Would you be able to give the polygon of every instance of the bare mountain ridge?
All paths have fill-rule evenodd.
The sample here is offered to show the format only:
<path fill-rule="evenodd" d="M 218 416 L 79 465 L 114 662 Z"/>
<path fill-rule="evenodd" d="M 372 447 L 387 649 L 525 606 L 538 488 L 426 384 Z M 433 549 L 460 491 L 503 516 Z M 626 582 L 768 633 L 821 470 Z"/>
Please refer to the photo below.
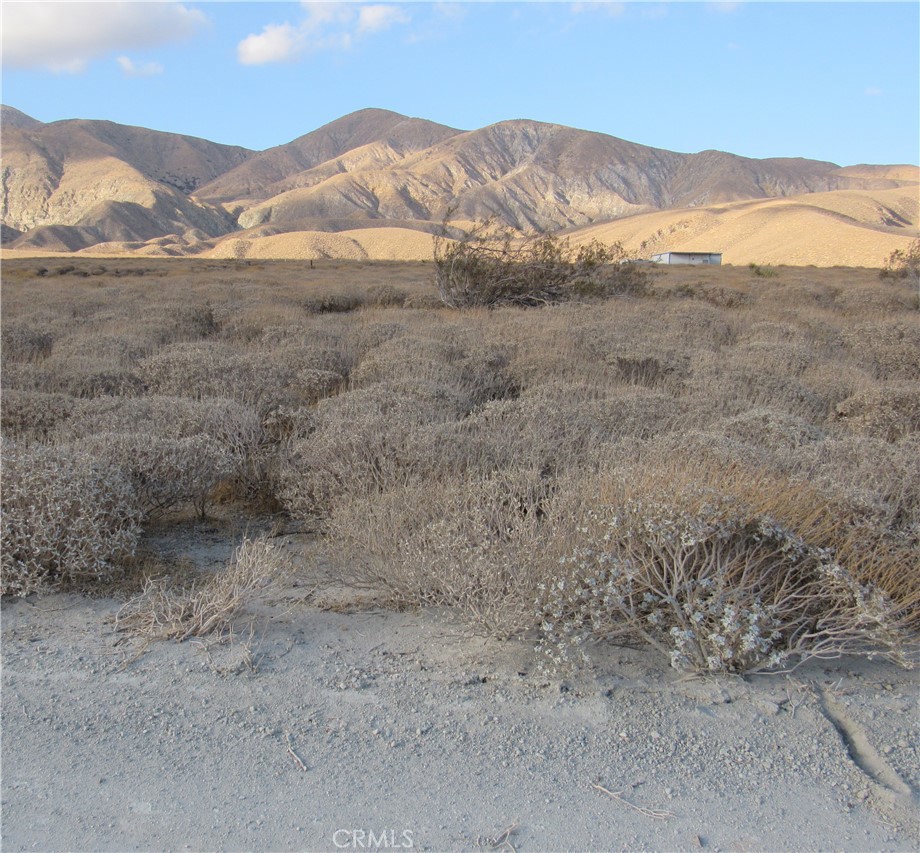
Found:
<path fill-rule="evenodd" d="M 73 120 L 43 124 L 10 107 L 2 108 L 2 217 L 4 246 L 74 252 L 98 244 L 168 242 L 183 254 L 210 250 L 221 237 L 239 234 L 249 241 L 282 233 L 343 231 L 370 226 L 391 226 L 427 231 L 451 209 L 460 221 L 494 216 L 514 228 L 548 230 L 582 228 L 642 213 L 841 190 L 880 190 L 914 185 L 919 171 L 913 166 L 851 166 L 801 159 L 750 159 L 718 151 L 684 154 L 644 146 L 599 133 L 527 120 L 506 121 L 475 131 L 462 131 L 385 110 L 361 110 L 285 144 L 262 152 L 102 121 Z M 892 216 L 885 224 L 909 230 L 915 223 Z"/>
<path fill-rule="evenodd" d="M 32 129 L 40 127 L 43 123 L 12 107 L 5 105 L 0 105 L 0 127 L 17 127 L 21 129 Z"/>
<path fill-rule="evenodd" d="M 581 226 L 650 210 L 845 189 L 888 188 L 899 184 L 887 176 L 845 174 L 836 164 L 802 159 L 756 160 L 716 151 L 684 155 L 640 145 L 602 134 L 527 120 L 510 120 L 475 131 L 447 133 L 443 140 L 405 155 L 378 140 L 312 167 L 277 178 L 292 163 L 286 145 L 256 156 L 261 170 L 273 163 L 272 183 L 257 193 L 247 184 L 249 195 L 233 211 L 243 229 L 267 223 L 293 223 L 325 217 L 364 219 L 414 219 L 438 221 L 450 206 L 458 218 L 472 220 L 494 215 L 514 228 L 547 230 Z M 226 203 L 227 175 L 197 191 L 200 199 Z M 235 177 L 252 169 L 249 162 L 235 170 Z"/>
<path fill-rule="evenodd" d="M 2 197 L 0 201 L 3 224 L 24 234 L 15 242 L 73 251 L 109 239 L 147 240 L 171 233 L 214 238 L 234 229 L 235 223 L 222 209 L 195 201 L 187 193 L 250 157 L 253 152 L 238 147 L 221 145 L 205 140 L 102 121 L 70 120 L 45 124 L 4 106 L 2 117 Z"/>
<path fill-rule="evenodd" d="M 216 203 L 226 203 L 241 199 L 263 200 L 296 187 L 297 176 L 327 163 L 329 175 L 348 169 L 344 164 L 338 168 L 330 162 L 370 145 L 380 152 L 375 159 L 376 164 L 394 162 L 409 153 L 429 147 L 439 141 L 460 131 L 422 119 L 410 118 L 388 110 L 366 109 L 345 116 L 288 143 L 256 153 L 240 166 L 230 170 L 199 190 L 198 197 Z"/>

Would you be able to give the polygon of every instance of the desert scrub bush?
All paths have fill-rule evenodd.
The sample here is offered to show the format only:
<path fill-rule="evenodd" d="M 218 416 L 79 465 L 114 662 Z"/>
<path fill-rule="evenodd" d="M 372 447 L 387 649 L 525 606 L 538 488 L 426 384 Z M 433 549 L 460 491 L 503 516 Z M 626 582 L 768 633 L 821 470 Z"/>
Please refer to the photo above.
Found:
<path fill-rule="evenodd" d="M 264 328 L 258 343 L 258 349 L 270 358 L 277 358 L 294 363 L 300 369 L 328 370 L 344 376 L 348 376 L 356 361 L 356 356 L 347 338 L 348 329 L 323 329 L 305 325 L 293 325 L 284 327 L 274 326 Z M 355 326 L 354 320 L 349 326 Z"/>
<path fill-rule="evenodd" d="M 880 278 L 887 279 L 904 280 L 912 284 L 918 291 L 918 298 L 920 298 L 920 238 L 912 241 L 906 249 L 893 251 L 889 256 L 880 272 Z"/>
<path fill-rule="evenodd" d="M 290 404 L 297 396 L 290 388 L 296 371 L 296 366 L 272 360 L 259 353 L 243 352 L 221 342 L 183 343 L 168 346 L 141 362 L 139 372 L 151 392 L 162 395 L 188 397 L 196 400 L 205 397 L 230 398 L 251 406 L 262 415 L 276 405 Z"/>
<path fill-rule="evenodd" d="M 717 425 L 725 436 L 761 448 L 775 456 L 780 456 L 803 446 L 824 440 L 827 434 L 823 429 L 801 418 L 780 410 L 775 410 L 768 407 L 759 406 L 725 419 Z"/>
<path fill-rule="evenodd" d="M 621 245 L 606 246 L 597 241 L 574 248 L 568 239 L 547 235 L 517 238 L 509 231 L 496 231 L 492 222 L 481 223 L 456 239 L 447 239 L 447 222 L 434 241 L 435 282 L 442 302 L 452 308 L 491 307 L 506 305 L 529 307 L 554 304 L 574 299 L 606 298 L 618 294 L 641 295 L 645 291 L 648 273 L 641 267 L 630 261 Z"/>
<path fill-rule="evenodd" d="M 365 296 L 353 291 L 347 292 L 319 292 L 311 293 L 301 299 L 301 307 L 306 313 L 311 314 L 345 313 L 355 311 L 365 303 Z"/>
<path fill-rule="evenodd" d="M 278 582 L 288 570 L 288 561 L 282 550 L 264 538 L 252 539 L 246 538 L 235 551 L 228 566 L 196 581 L 181 583 L 169 577 L 148 578 L 140 592 L 125 603 L 116 615 L 115 626 L 117 632 L 145 640 L 175 640 L 180 642 L 195 637 L 222 636 L 230 629 L 248 601 L 257 593 Z"/>
<path fill-rule="evenodd" d="M 351 367 L 351 357 L 342 347 L 323 342 L 286 339 L 276 342 L 271 339 L 267 342 L 243 351 L 221 341 L 173 345 L 164 348 L 141 364 L 139 371 L 153 393 L 194 398 L 211 397 L 230 398 L 252 407 L 261 417 L 276 406 L 292 407 L 312 403 L 327 393 L 332 393 L 342 385 Z"/>
<path fill-rule="evenodd" d="M 430 394 L 414 394 L 380 383 L 369 388 L 353 391 L 321 401 L 314 410 L 313 429 L 309 435 L 292 441 L 280 464 L 281 500 L 294 516 L 302 518 L 324 517 L 339 498 L 375 494 L 407 482 L 414 476 L 410 448 L 421 425 L 450 420 L 451 413 L 438 389 L 433 387 Z"/>
<path fill-rule="evenodd" d="M 403 322 L 393 322 L 388 320 L 368 319 L 379 315 L 364 313 L 350 327 L 347 334 L 350 343 L 359 360 L 369 352 L 386 342 L 404 335 L 408 333 L 409 327 Z"/>
<path fill-rule="evenodd" d="M 776 270 L 770 267 L 761 266 L 754 262 L 750 262 L 747 266 L 755 276 L 765 278 L 775 278 L 779 275 Z"/>
<path fill-rule="evenodd" d="M 367 387 L 385 380 L 392 385 L 412 384 L 439 387 L 452 395 L 457 400 L 456 411 L 457 416 L 464 415 L 482 403 L 512 395 L 516 390 L 515 384 L 507 372 L 508 356 L 504 349 L 478 341 L 479 346 L 465 346 L 450 340 L 412 336 L 400 337 L 387 341 L 368 353 L 350 375 L 351 388 Z"/>
<path fill-rule="evenodd" d="M 139 533 L 139 514 L 132 484 L 116 465 L 79 450 L 35 445 L 27 447 L 4 440 L 1 444 L 3 465 L 0 529 L 2 577 L 0 593 L 24 596 L 37 591 L 57 588 L 76 581 L 105 581 L 118 573 L 118 561 L 134 552 Z"/>
<path fill-rule="evenodd" d="M 223 398 L 192 399 L 184 397 L 157 395 L 148 395 L 143 397 L 109 397 L 74 401 L 71 416 L 58 432 L 60 439 L 87 437 L 97 433 L 108 432 L 115 433 L 144 432 L 167 438 L 182 438 L 200 434 L 208 435 L 229 448 L 247 446 L 258 439 L 259 419 L 251 409 L 234 400 Z"/>
<path fill-rule="evenodd" d="M 903 316 L 872 322 L 863 322 L 844 329 L 842 336 L 854 361 L 862 367 L 874 373 L 875 378 L 882 380 L 897 379 L 920 380 L 920 316 Z"/>
<path fill-rule="evenodd" d="M 39 361 L 50 355 L 54 341 L 53 335 L 46 331 L 36 328 L 32 325 L 24 322 L 10 322 L 4 323 L 0 332 L 0 356 L 4 362 L 17 361 Z"/>
<path fill-rule="evenodd" d="M 920 543 L 920 438 L 916 435 L 906 437 L 897 442 L 860 435 L 830 437 L 823 442 L 802 446 L 793 459 L 792 475 L 805 480 L 835 500 L 845 502 L 880 529 L 902 534 Z"/>
<path fill-rule="evenodd" d="M 674 669 L 699 672 L 748 672 L 780 668 L 812 658 L 830 658 L 857 653 L 883 656 L 906 664 L 905 651 L 910 641 L 891 603 L 880 590 L 861 585 L 830 549 L 818 546 L 772 516 L 760 513 L 733 497 L 697 487 L 657 495 L 649 494 L 590 510 L 575 522 L 583 539 L 562 558 L 557 576 L 546 582 L 540 601 L 542 646 L 556 663 L 564 663 L 589 640 L 637 637 L 667 656 Z"/>
<path fill-rule="evenodd" d="M 254 496 L 266 491 L 267 471 L 276 448 L 256 412 L 250 407 L 234 400 L 218 398 L 192 399 L 180 397 L 150 395 L 131 398 L 107 397 L 76 401 L 70 419 L 58 425 L 54 436 L 60 441 L 88 438 L 101 433 L 142 433 L 154 435 L 159 439 L 177 440 L 203 436 L 214 443 L 230 457 L 233 467 L 231 475 L 241 496 Z"/>
<path fill-rule="evenodd" d="M 734 364 L 740 366 L 753 365 L 763 374 L 798 377 L 817 360 L 817 353 L 805 341 L 800 340 L 781 342 L 777 341 L 747 340 L 740 342 L 732 348 L 730 356 Z"/>
<path fill-rule="evenodd" d="M 367 290 L 367 304 L 376 307 L 402 307 L 407 299 L 408 293 L 404 290 L 385 283 L 373 285 Z"/>
<path fill-rule="evenodd" d="M 31 385 L 35 390 L 62 393 L 81 398 L 121 395 L 125 396 L 140 395 L 145 392 L 145 385 L 136 368 L 137 361 L 133 352 L 121 341 L 111 340 L 111 348 L 100 342 L 98 347 L 86 342 L 59 342 L 50 356 L 35 366 Z"/>
<path fill-rule="evenodd" d="M 556 383 L 529 389 L 517 399 L 491 401 L 462 420 L 431 425 L 420 430 L 409 451 L 414 455 L 413 469 L 434 478 L 477 473 L 483 475 L 493 470 L 519 466 L 542 472 L 546 477 L 565 476 L 597 466 L 609 443 L 628 438 L 646 439 L 666 431 L 680 421 L 681 407 L 666 395 L 640 388 L 604 393 L 600 389 Z"/>
<path fill-rule="evenodd" d="M 68 395 L 11 389 L 3 390 L 0 402 L 0 431 L 4 437 L 27 443 L 34 441 L 48 443 L 49 439 L 70 417 L 78 401 Z"/>
<path fill-rule="evenodd" d="M 237 464 L 229 452 L 210 436 L 200 434 L 174 439 L 141 432 L 126 433 L 97 433 L 77 441 L 75 446 L 96 456 L 108 458 L 125 473 L 134 487 L 137 503 L 147 519 L 153 519 L 185 503 L 192 503 L 200 517 L 204 518 L 208 501 L 215 487 L 237 470 Z"/>
<path fill-rule="evenodd" d="M 830 420 L 834 417 L 837 405 L 854 394 L 871 386 L 874 382 L 869 373 L 852 363 L 823 361 L 806 368 L 800 379 L 803 385 L 824 401 Z"/>
<path fill-rule="evenodd" d="M 213 336 L 219 333 L 220 327 L 215 318 L 213 309 L 209 302 L 186 304 L 173 304 L 164 307 L 160 314 L 161 327 L 158 331 L 158 341 L 160 345 L 182 341 L 195 341 Z"/>
<path fill-rule="evenodd" d="M 448 606 L 479 632 L 503 638 L 520 635 L 534 626 L 533 604 L 539 579 L 544 507 L 550 496 L 550 484 L 536 472 L 519 468 L 463 477 L 410 484 L 377 494 L 338 503 L 331 514 L 326 540 L 339 578 L 350 586 L 383 592 L 394 606 Z"/>
<path fill-rule="evenodd" d="M 751 361 L 742 357 L 735 363 L 733 351 L 718 353 L 699 353 L 691 364 L 689 375 L 681 389 L 681 395 L 688 406 L 717 415 L 736 415 L 754 407 L 761 406 L 783 411 L 815 424 L 824 423 L 829 414 L 827 400 L 807 386 L 797 377 L 781 373 L 763 372 Z"/>
<path fill-rule="evenodd" d="M 835 411 L 835 420 L 854 434 L 872 436 L 894 443 L 906 435 L 920 432 L 920 383 L 887 382 L 857 393 L 838 404 Z"/>

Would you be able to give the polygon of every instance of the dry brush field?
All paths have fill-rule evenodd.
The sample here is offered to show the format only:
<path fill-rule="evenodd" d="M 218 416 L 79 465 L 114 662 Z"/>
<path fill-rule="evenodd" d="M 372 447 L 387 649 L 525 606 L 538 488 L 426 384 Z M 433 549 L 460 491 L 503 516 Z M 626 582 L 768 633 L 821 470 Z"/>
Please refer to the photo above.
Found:
<path fill-rule="evenodd" d="M 920 315 L 912 287 L 863 269 L 655 268 L 645 294 L 535 309 L 450 310 L 437 300 L 430 264 L 391 263 L 20 259 L 4 262 L 2 335 L 3 593 L 9 596 L 90 583 L 97 591 L 144 567 L 136 552 L 145 529 L 167 529 L 174 518 L 220 511 L 285 513 L 323 539 L 340 581 L 353 590 L 369 590 L 394 607 L 443 605 L 486 636 L 534 638 L 550 664 L 577 664 L 599 639 L 647 644 L 680 670 L 738 672 L 788 668 L 807 658 L 866 652 L 908 663 L 920 625 Z M 126 607 L 122 628 L 180 639 L 231 620 L 242 597 L 281 570 L 268 542 L 243 542 L 226 585 L 216 576 L 182 587 L 151 576 Z"/>

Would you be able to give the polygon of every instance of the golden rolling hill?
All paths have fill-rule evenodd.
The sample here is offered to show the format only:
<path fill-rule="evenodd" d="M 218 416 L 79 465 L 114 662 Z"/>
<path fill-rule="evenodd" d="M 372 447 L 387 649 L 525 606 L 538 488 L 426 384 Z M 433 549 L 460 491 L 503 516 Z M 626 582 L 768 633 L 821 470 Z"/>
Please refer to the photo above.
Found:
<path fill-rule="evenodd" d="M 729 264 L 752 263 L 827 266 L 856 266 L 879 267 L 893 250 L 905 248 L 917 235 L 920 222 L 920 201 L 917 183 L 899 188 L 880 190 L 842 190 L 773 199 L 737 202 L 698 208 L 682 208 L 643 214 L 578 230 L 571 234 L 574 243 L 597 239 L 606 243 L 619 242 L 631 253 L 641 257 L 664 251 L 710 251 L 723 253 L 723 262 Z"/>

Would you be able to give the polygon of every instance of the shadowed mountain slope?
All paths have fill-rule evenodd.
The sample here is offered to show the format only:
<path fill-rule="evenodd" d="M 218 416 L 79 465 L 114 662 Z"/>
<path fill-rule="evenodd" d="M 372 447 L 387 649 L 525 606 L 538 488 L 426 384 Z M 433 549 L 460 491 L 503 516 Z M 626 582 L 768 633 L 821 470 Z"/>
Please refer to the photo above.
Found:
<path fill-rule="evenodd" d="M 215 144 L 204 140 L 101 121 L 71 120 L 47 124 L 25 121 L 12 110 L 14 122 L 2 126 L 2 224 L 27 233 L 19 240 L 39 245 L 41 239 L 32 230 L 44 227 L 77 227 L 63 242 L 80 249 L 86 240 L 117 233 L 141 241 L 170 233 L 201 232 L 206 236 L 217 236 L 233 229 L 236 224 L 222 209 L 195 201 L 187 194 L 201 184 L 251 156 L 246 149 Z"/>

